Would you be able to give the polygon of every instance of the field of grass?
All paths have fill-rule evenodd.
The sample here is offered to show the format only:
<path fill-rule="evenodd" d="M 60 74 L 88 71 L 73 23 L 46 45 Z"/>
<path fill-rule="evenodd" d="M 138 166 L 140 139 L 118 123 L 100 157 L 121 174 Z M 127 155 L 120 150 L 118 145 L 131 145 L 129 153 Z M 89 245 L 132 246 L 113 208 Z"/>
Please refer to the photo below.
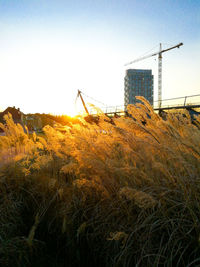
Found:
<path fill-rule="evenodd" d="M 0 265 L 25 267 L 30 266 L 48 266 L 52 267 L 75 266 L 108 266 L 125 267 L 136 266 L 140 267 L 165 266 L 200 266 L 200 119 L 196 118 L 195 125 L 191 121 L 190 117 L 185 111 L 185 116 L 169 114 L 167 120 L 162 120 L 145 100 L 140 97 L 144 104 L 130 105 L 127 110 L 135 118 L 113 118 L 112 124 L 102 113 L 98 124 L 90 124 L 83 120 L 82 125 L 74 124 L 66 128 L 66 132 L 61 132 L 49 126 L 44 127 L 45 137 L 25 134 L 20 125 L 15 125 L 10 116 L 5 117 L 6 125 L 0 125 L 7 135 L 0 137 Z"/>

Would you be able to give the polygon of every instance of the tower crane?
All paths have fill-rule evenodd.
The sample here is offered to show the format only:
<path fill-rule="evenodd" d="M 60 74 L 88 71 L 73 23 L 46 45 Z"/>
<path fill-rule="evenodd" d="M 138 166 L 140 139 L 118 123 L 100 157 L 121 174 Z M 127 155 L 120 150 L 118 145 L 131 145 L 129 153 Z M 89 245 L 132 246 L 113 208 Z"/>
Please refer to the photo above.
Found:
<path fill-rule="evenodd" d="M 176 48 L 178 48 L 184 44 L 182 42 L 178 44 L 169 48 L 162 50 L 162 45 L 160 42 L 160 48 L 158 52 L 142 57 L 136 59 L 132 61 L 125 64 L 124 66 L 126 66 L 136 62 L 140 61 L 144 59 L 158 55 L 158 104 L 159 108 L 161 107 L 162 99 L 162 55 L 163 53 L 173 49 Z"/>

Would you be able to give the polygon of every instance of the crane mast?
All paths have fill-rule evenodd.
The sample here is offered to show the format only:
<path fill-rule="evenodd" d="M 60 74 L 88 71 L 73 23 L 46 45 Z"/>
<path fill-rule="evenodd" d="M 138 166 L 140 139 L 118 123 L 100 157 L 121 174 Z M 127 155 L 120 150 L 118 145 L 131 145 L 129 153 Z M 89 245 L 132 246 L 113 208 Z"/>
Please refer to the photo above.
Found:
<path fill-rule="evenodd" d="M 159 108 L 161 108 L 162 102 L 162 53 L 166 52 L 175 48 L 178 48 L 184 44 L 182 42 L 178 44 L 169 48 L 162 50 L 162 45 L 160 42 L 160 48 L 158 52 L 142 57 L 141 57 L 130 62 L 125 64 L 125 66 L 129 65 L 134 63 L 145 59 L 150 57 L 158 55 L 158 104 Z"/>
<path fill-rule="evenodd" d="M 158 55 L 158 104 L 159 108 L 161 107 L 162 103 L 162 52 L 161 54 L 162 49 L 162 45 L 160 42 L 160 53 Z"/>

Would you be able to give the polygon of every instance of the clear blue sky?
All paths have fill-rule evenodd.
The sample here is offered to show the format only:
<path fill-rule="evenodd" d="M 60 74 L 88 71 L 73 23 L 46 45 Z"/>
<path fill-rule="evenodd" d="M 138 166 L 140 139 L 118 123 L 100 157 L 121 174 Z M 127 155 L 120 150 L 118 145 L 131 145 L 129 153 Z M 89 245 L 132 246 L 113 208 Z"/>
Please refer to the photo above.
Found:
<path fill-rule="evenodd" d="M 25 112 L 47 112 L 62 113 L 69 112 L 73 107 L 77 89 L 81 89 L 87 94 L 104 103 L 111 105 L 123 104 L 123 94 L 124 86 L 123 81 L 125 70 L 123 64 L 140 56 L 149 51 L 149 53 L 158 51 L 158 43 L 162 42 L 165 49 L 182 41 L 185 45 L 178 49 L 163 54 L 163 99 L 200 93 L 200 0 L 153 0 L 133 1 L 123 0 L 92 0 L 79 1 L 39 0 L 12 0 L 0 0 L 0 86 L 1 90 L 0 109 L 14 105 L 21 108 Z M 157 99 L 157 58 L 152 58 L 130 66 L 130 68 L 145 68 L 152 69 L 155 76 L 155 99 Z"/>

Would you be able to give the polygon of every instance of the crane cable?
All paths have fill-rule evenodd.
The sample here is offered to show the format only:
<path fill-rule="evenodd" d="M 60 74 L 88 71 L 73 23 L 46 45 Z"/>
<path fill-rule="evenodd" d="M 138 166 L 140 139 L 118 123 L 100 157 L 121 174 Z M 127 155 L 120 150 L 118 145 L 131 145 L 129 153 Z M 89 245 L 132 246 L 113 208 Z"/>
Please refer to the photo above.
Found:
<path fill-rule="evenodd" d="M 83 95 L 89 98 L 94 101 L 99 103 L 105 106 L 108 106 L 102 102 L 95 99 L 87 95 L 81 91 L 80 91 L 82 95 Z M 79 95 L 78 93 L 75 101 L 75 104 Z"/>
<path fill-rule="evenodd" d="M 148 54 L 156 48 L 159 46 L 157 45 L 155 46 L 151 49 L 146 52 L 140 56 L 139 57 L 139 58 L 145 56 L 147 54 Z"/>

